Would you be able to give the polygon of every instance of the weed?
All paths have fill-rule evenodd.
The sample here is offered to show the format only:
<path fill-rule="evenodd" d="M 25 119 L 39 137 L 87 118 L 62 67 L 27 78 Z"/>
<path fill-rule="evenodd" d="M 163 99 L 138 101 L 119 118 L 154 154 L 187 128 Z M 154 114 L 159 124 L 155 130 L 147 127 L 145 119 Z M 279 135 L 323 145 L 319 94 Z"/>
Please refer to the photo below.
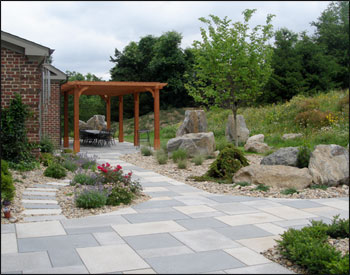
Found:
<path fill-rule="evenodd" d="M 239 185 L 237 186 L 242 186 L 242 187 L 246 186 L 250 186 L 251 184 L 252 183 L 244 182 L 237 182 L 236 181 L 235 186 Z"/>
<path fill-rule="evenodd" d="M 193 162 L 196 164 L 194 165 L 202 165 L 203 161 L 203 156 L 201 155 L 197 155 L 193 158 Z"/>
<path fill-rule="evenodd" d="M 265 192 L 269 190 L 271 188 L 268 186 L 263 184 L 259 184 L 254 190 L 262 191 Z"/>
<path fill-rule="evenodd" d="M 159 164 L 162 165 L 167 163 L 168 159 L 168 157 L 166 153 L 161 149 L 157 151 L 156 154 L 156 158 Z"/>
<path fill-rule="evenodd" d="M 177 150 L 172 152 L 172 158 L 174 163 L 177 163 L 179 159 L 180 160 L 184 160 L 187 159 L 188 156 L 187 153 L 184 149 L 179 149 Z"/>
<path fill-rule="evenodd" d="M 290 195 L 296 193 L 300 193 L 294 188 L 288 188 L 283 190 L 279 193 L 286 195 Z"/>
<path fill-rule="evenodd" d="M 187 160 L 185 159 L 179 159 L 178 162 L 178 168 L 181 169 L 186 169 L 187 167 Z"/>
<path fill-rule="evenodd" d="M 144 156 L 151 156 L 153 154 L 151 149 L 149 147 L 143 146 L 141 148 L 141 154 Z"/>
<path fill-rule="evenodd" d="M 327 185 L 317 184 L 312 184 L 314 185 L 310 185 L 309 188 L 312 189 L 318 189 L 327 190 L 328 186 Z"/>

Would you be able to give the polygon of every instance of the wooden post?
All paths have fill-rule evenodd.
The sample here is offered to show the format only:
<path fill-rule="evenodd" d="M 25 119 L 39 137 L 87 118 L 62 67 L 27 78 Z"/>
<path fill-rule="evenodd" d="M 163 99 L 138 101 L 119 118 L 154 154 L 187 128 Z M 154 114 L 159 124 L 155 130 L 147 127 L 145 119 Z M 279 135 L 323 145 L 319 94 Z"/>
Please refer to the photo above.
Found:
<path fill-rule="evenodd" d="M 119 96 L 119 142 L 123 142 L 124 141 L 123 128 L 123 96 Z"/>
<path fill-rule="evenodd" d="M 139 93 L 134 93 L 134 146 L 139 146 L 138 132 L 139 128 Z"/>
<path fill-rule="evenodd" d="M 64 147 L 67 148 L 69 147 L 69 127 L 68 122 L 69 124 L 68 115 L 68 101 L 69 97 L 68 92 L 65 92 L 64 95 Z"/>
<path fill-rule="evenodd" d="M 160 149 L 160 138 L 159 113 L 159 89 L 155 89 L 154 92 L 154 149 L 156 150 Z"/>
<path fill-rule="evenodd" d="M 107 129 L 110 130 L 111 126 L 111 96 L 107 96 L 106 104 L 106 108 L 107 124 Z"/>
<path fill-rule="evenodd" d="M 79 103 L 80 91 L 77 89 L 75 89 L 74 92 L 74 137 L 73 150 L 75 153 L 80 152 L 80 147 L 79 128 Z"/>

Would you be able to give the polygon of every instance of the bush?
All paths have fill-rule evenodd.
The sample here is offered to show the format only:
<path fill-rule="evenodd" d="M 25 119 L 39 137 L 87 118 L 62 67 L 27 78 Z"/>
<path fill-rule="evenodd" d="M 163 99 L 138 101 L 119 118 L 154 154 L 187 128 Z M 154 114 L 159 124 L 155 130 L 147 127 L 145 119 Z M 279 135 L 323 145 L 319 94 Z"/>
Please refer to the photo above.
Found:
<path fill-rule="evenodd" d="M 75 200 L 76 202 L 77 207 L 88 209 L 89 208 L 98 208 L 103 206 L 106 205 L 107 199 L 107 197 L 105 193 L 98 190 L 84 190 L 79 194 L 77 195 Z"/>
<path fill-rule="evenodd" d="M 235 183 L 235 186 L 240 185 L 238 186 L 243 186 L 241 187 L 252 185 L 250 183 L 246 182 L 239 182 Z"/>
<path fill-rule="evenodd" d="M 342 112 L 346 112 L 344 113 L 349 114 L 349 94 L 346 95 L 338 101 L 337 105 L 337 109 Z"/>
<path fill-rule="evenodd" d="M 141 154 L 144 156 L 151 156 L 153 154 L 150 148 L 145 146 L 142 146 L 141 149 Z"/>
<path fill-rule="evenodd" d="M 64 148 L 66 149 L 63 149 L 63 153 L 69 154 L 68 153 L 72 154 L 73 152 L 73 150 L 68 148 Z"/>
<path fill-rule="evenodd" d="M 77 170 L 78 168 L 78 164 L 77 164 L 73 161 L 69 160 L 65 160 L 62 164 L 63 167 L 69 171 L 73 172 Z"/>
<path fill-rule="evenodd" d="M 9 162 L 9 164 L 10 168 L 19 171 L 31 171 L 39 168 L 40 167 L 40 163 L 36 161 L 20 161 L 19 163 Z"/>
<path fill-rule="evenodd" d="M 328 225 L 327 233 L 330 237 L 334 238 L 338 238 L 340 237 L 345 238 L 349 238 L 350 237 L 349 232 L 349 219 L 339 219 L 339 215 L 336 215 L 333 219 L 332 224 Z"/>
<path fill-rule="evenodd" d="M 8 201 L 12 201 L 15 195 L 15 187 L 13 181 L 12 175 L 8 168 L 8 164 L 5 160 L 1 160 L 1 199 L 4 200 Z"/>
<path fill-rule="evenodd" d="M 74 158 L 76 163 L 82 168 L 88 170 L 86 169 L 96 170 L 97 162 L 96 163 L 97 157 L 96 155 L 90 156 L 86 153 L 79 153 L 75 155 L 71 155 L 72 158 Z"/>
<path fill-rule="evenodd" d="M 302 101 L 297 103 L 298 112 L 304 112 L 313 110 L 321 108 L 320 107 L 320 105 L 316 98 L 306 98 L 306 99 Z"/>
<path fill-rule="evenodd" d="M 121 204 L 121 203 L 125 204 L 129 204 L 132 200 L 134 198 L 134 194 L 127 188 L 119 186 L 115 186 L 111 191 L 109 195 L 108 196 L 106 204 L 116 206 Z"/>
<path fill-rule="evenodd" d="M 66 175 L 67 174 L 65 168 L 59 164 L 54 162 L 46 168 L 44 172 L 44 176 L 49 177 L 60 179 L 60 178 L 64 178 Z"/>
<path fill-rule="evenodd" d="M 203 156 L 201 155 L 196 155 L 193 160 L 193 161 L 195 164 L 196 165 L 202 165 L 203 161 Z"/>
<path fill-rule="evenodd" d="M 41 152 L 46 153 L 50 153 L 52 154 L 54 150 L 54 146 L 50 138 L 46 136 L 44 136 L 41 140 L 39 144 L 39 149 L 40 147 Z"/>
<path fill-rule="evenodd" d="M 187 152 L 183 149 L 179 149 L 177 150 L 172 152 L 172 158 L 174 163 L 177 163 L 178 160 L 183 160 L 187 159 L 188 155 L 187 157 Z"/>
<path fill-rule="evenodd" d="M 241 151 L 231 144 L 228 144 L 219 154 L 216 160 L 211 164 L 209 169 L 206 175 L 210 177 L 217 178 L 221 178 L 232 179 L 233 176 L 240 168 L 248 165 L 248 162 Z"/>
<path fill-rule="evenodd" d="M 183 160 L 178 160 L 178 168 L 181 169 L 186 169 L 187 167 L 187 160 L 185 159 Z"/>
<path fill-rule="evenodd" d="M 99 183 L 98 178 L 97 176 L 91 176 L 87 174 L 81 173 L 77 173 L 79 174 L 76 174 L 70 184 L 73 185 L 79 184 L 84 185 L 94 185 L 98 183 Z"/>
<path fill-rule="evenodd" d="M 268 186 L 263 184 L 259 184 L 254 190 L 262 191 L 265 192 L 269 190 L 271 188 Z"/>
<path fill-rule="evenodd" d="M 54 162 L 54 155 L 53 157 L 52 153 L 41 153 L 39 159 L 42 164 L 47 167 L 48 166 L 52 163 Z"/>
<path fill-rule="evenodd" d="M 327 185 L 317 184 L 312 184 L 314 185 L 310 185 L 309 188 L 312 189 L 318 189 L 327 190 L 328 186 Z"/>
<path fill-rule="evenodd" d="M 282 189 L 281 194 L 288 195 L 290 194 L 299 193 L 295 188 L 288 188 L 283 190 Z"/>
<path fill-rule="evenodd" d="M 331 121 L 328 119 L 330 115 L 331 116 L 335 117 L 333 113 L 329 112 L 325 112 L 318 110 L 313 109 L 315 110 L 311 110 L 300 113 L 295 117 L 295 122 L 299 124 L 300 126 L 305 127 L 312 126 L 310 127 L 320 128 L 324 126 L 327 126 L 331 124 Z"/>
<path fill-rule="evenodd" d="M 156 157 L 158 162 L 160 165 L 165 164 L 167 163 L 168 159 L 168 157 L 166 153 L 162 150 L 158 150 L 156 153 Z"/>
<path fill-rule="evenodd" d="M 297 167 L 302 168 L 308 167 L 310 158 L 311 156 L 311 151 L 308 146 L 302 145 L 304 146 L 300 146 L 299 149 L 297 156 Z"/>

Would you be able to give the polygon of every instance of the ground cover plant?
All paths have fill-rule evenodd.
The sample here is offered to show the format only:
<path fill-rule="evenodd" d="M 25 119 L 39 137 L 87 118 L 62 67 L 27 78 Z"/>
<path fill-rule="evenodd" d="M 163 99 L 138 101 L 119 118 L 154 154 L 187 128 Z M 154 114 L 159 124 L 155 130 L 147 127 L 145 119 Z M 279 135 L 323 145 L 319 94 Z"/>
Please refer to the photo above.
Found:
<path fill-rule="evenodd" d="M 15 195 L 15 187 L 13 181 L 12 175 L 9 169 L 8 163 L 4 160 L 1 159 L 1 200 L 4 201 L 12 201 Z"/>

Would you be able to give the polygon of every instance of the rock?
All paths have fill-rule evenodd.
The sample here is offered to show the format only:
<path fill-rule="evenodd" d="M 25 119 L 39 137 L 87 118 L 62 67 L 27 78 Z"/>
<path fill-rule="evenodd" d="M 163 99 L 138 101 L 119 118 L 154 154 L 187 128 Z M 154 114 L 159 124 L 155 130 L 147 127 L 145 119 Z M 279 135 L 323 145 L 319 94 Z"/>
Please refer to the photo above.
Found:
<path fill-rule="evenodd" d="M 308 167 L 313 178 L 313 183 L 322 185 L 335 186 L 341 184 L 345 184 L 349 185 L 349 151 L 345 148 L 338 145 L 333 144 L 329 145 L 317 145 L 311 155 Z"/>
<path fill-rule="evenodd" d="M 102 130 L 103 128 L 107 128 L 107 124 L 105 120 L 105 116 L 103 115 L 94 115 L 94 116 L 90 118 L 87 122 L 87 126 L 91 128 L 91 129 Z"/>
<path fill-rule="evenodd" d="M 167 144 L 167 150 L 171 156 L 171 152 L 180 149 L 186 150 L 189 156 L 193 156 L 197 154 L 210 155 L 214 153 L 215 149 L 215 141 L 213 132 L 206 133 L 190 133 L 185 135 L 170 139 Z"/>
<path fill-rule="evenodd" d="M 81 120 L 79 120 L 79 130 L 84 130 L 89 129 L 89 128 L 86 122 L 85 122 Z"/>
<path fill-rule="evenodd" d="M 263 153 L 266 152 L 271 149 L 266 143 L 256 142 L 249 142 L 244 145 L 244 149 L 249 152 Z"/>
<path fill-rule="evenodd" d="M 297 167 L 297 156 L 299 151 L 298 147 L 286 147 L 280 149 L 273 153 L 263 158 L 260 164 L 263 165 L 283 165 Z"/>
<path fill-rule="evenodd" d="M 243 143 L 247 141 L 250 132 L 246 125 L 244 118 L 242 115 L 237 115 L 237 134 L 238 142 L 242 142 Z M 229 115 L 228 118 L 225 134 L 228 141 L 230 141 L 230 142 L 234 140 L 234 120 L 233 115 Z"/>
<path fill-rule="evenodd" d="M 251 143 L 256 142 L 263 143 L 264 141 L 264 136 L 263 134 L 260 134 L 252 136 L 247 139 L 246 143 Z"/>
<path fill-rule="evenodd" d="M 238 171 L 237 171 L 233 177 L 233 182 L 247 182 L 253 184 L 264 184 L 268 186 L 282 188 L 294 188 L 298 190 L 304 189 L 312 183 L 312 178 L 309 172 L 308 168 L 299 169 L 295 167 L 280 165 L 262 165 L 254 164 L 242 168 Z"/>
<path fill-rule="evenodd" d="M 286 140 L 289 139 L 293 139 L 298 138 L 304 136 L 300 133 L 291 133 L 287 134 L 284 134 L 282 137 L 282 139 Z"/>
<path fill-rule="evenodd" d="M 179 128 L 176 133 L 176 137 L 181 136 L 185 134 L 192 133 L 206 132 L 207 130 L 207 122 L 205 112 L 202 110 L 186 110 L 185 114 L 185 118 L 182 124 Z"/>

